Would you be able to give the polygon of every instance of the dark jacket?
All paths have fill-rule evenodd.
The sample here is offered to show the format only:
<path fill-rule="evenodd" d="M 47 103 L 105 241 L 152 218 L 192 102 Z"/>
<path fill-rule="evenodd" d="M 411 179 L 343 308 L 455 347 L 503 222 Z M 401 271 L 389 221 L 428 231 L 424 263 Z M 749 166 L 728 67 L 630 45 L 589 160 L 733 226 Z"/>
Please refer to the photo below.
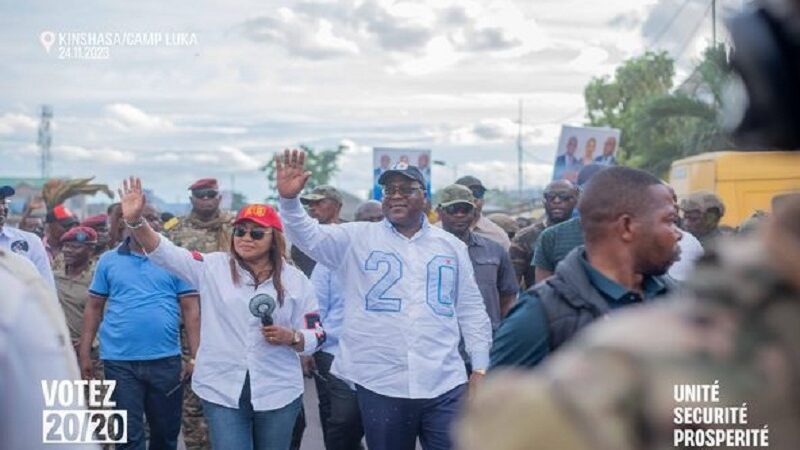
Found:
<path fill-rule="evenodd" d="M 571 251 L 558 265 L 553 276 L 537 284 L 529 289 L 540 299 L 545 313 L 548 326 L 549 344 L 551 352 L 571 338 L 581 329 L 598 318 L 605 315 L 610 311 L 611 307 L 606 299 L 592 284 L 580 259 L 585 247 L 581 246 Z M 674 289 L 675 285 L 668 277 L 657 277 L 666 287 L 666 293 Z"/>

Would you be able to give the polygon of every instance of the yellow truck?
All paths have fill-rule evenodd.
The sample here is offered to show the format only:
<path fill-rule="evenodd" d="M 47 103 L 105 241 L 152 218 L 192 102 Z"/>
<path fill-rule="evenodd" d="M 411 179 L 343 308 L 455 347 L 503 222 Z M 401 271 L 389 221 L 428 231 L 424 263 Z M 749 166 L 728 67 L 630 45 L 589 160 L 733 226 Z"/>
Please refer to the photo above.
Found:
<path fill-rule="evenodd" d="M 671 165 L 670 182 L 680 200 L 691 193 L 702 190 L 714 192 L 720 196 L 727 210 L 720 224 L 735 227 L 757 210 L 769 211 L 772 197 L 778 194 L 800 190 L 800 152 L 776 151 L 739 152 L 735 150 L 705 153 L 675 161 Z"/>

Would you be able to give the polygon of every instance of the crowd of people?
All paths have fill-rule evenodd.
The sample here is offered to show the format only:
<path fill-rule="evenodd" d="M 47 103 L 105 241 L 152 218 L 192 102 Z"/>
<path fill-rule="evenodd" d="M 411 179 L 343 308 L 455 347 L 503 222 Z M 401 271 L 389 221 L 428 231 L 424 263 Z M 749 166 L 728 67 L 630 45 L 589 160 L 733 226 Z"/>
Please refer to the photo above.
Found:
<path fill-rule="evenodd" d="M 326 449 L 357 450 L 365 437 L 369 449 L 413 449 L 418 439 L 425 449 L 452 449 L 451 429 L 469 392 L 477 389 L 488 370 L 537 367 L 597 319 L 668 297 L 682 286 L 703 253 L 711 251 L 717 239 L 736 232 L 718 226 L 725 207 L 714 193 L 697 192 L 679 203 L 671 187 L 651 174 L 632 168 L 587 164 L 574 182 L 559 179 L 546 186 L 543 195 L 544 217 L 513 233 L 506 231 L 509 220 L 494 222 L 481 213 L 486 189 L 478 178 L 468 175 L 441 189 L 434 209 L 438 222 L 430 223 L 425 176 L 414 166 L 398 162 L 379 177 L 384 201 L 366 201 L 357 208 L 354 223 L 341 219 L 342 195 L 334 186 L 322 185 L 303 193 L 307 178 L 303 152 L 287 151 L 276 158 L 279 211 L 266 204 L 247 205 L 235 215 L 221 210 L 218 181 L 204 178 L 189 186 L 192 209 L 186 217 L 164 217 L 147 203 L 138 177 L 123 181 L 119 201 L 102 214 L 79 221 L 61 205 L 48 212 L 43 237 L 6 225 L 6 199 L 15 194 L 10 186 L 1 188 L 0 247 L 26 257 L 56 294 L 82 378 L 115 379 L 117 408 L 128 410 L 128 442 L 116 448 L 175 448 L 181 428 L 188 449 L 216 448 L 299 449 L 307 415 L 302 406 L 303 376 L 314 377 Z M 742 229 L 743 234 L 757 229 L 767 216 L 759 211 Z"/>

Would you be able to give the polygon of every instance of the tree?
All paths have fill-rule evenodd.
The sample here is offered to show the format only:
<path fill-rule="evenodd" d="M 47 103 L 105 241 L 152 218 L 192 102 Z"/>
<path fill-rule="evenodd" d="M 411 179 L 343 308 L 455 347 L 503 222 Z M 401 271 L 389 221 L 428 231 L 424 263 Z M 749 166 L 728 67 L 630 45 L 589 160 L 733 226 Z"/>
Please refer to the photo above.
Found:
<path fill-rule="evenodd" d="M 300 149 L 306 153 L 305 168 L 312 173 L 306 184 L 306 188 L 310 190 L 320 185 L 329 184 L 331 177 L 339 170 L 338 163 L 338 159 L 346 147 L 340 146 L 334 150 L 316 150 L 306 145 L 300 145 Z M 273 159 L 259 169 L 266 172 L 267 178 L 274 193 L 276 178 L 274 159 Z M 274 194 L 268 198 L 275 200 L 278 196 Z"/>
<path fill-rule="evenodd" d="M 673 91 L 674 61 L 664 52 L 656 53 L 648 52 L 639 57 L 628 60 L 616 70 L 614 79 L 606 77 L 592 79 L 584 92 L 590 126 L 608 126 L 621 129 L 622 135 L 618 158 L 623 164 L 644 169 L 659 175 L 665 175 L 674 160 L 699 153 L 731 147 L 731 143 L 725 136 L 717 121 L 721 107 L 723 87 L 727 76 L 727 56 L 724 46 L 708 47 L 687 83 Z"/>
<path fill-rule="evenodd" d="M 238 211 L 248 203 L 246 196 L 239 192 L 236 191 L 232 192 L 231 211 Z"/>

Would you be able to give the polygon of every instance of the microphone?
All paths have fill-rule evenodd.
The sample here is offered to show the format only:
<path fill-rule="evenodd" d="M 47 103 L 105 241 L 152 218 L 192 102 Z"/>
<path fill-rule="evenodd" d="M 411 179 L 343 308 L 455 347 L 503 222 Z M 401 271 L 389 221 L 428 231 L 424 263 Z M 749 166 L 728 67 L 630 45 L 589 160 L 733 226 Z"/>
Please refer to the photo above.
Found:
<path fill-rule="evenodd" d="M 249 302 L 249 307 L 251 314 L 260 319 L 263 326 L 268 326 L 273 325 L 274 321 L 273 322 L 272 314 L 276 307 L 276 300 L 270 295 L 261 293 L 253 297 Z"/>

